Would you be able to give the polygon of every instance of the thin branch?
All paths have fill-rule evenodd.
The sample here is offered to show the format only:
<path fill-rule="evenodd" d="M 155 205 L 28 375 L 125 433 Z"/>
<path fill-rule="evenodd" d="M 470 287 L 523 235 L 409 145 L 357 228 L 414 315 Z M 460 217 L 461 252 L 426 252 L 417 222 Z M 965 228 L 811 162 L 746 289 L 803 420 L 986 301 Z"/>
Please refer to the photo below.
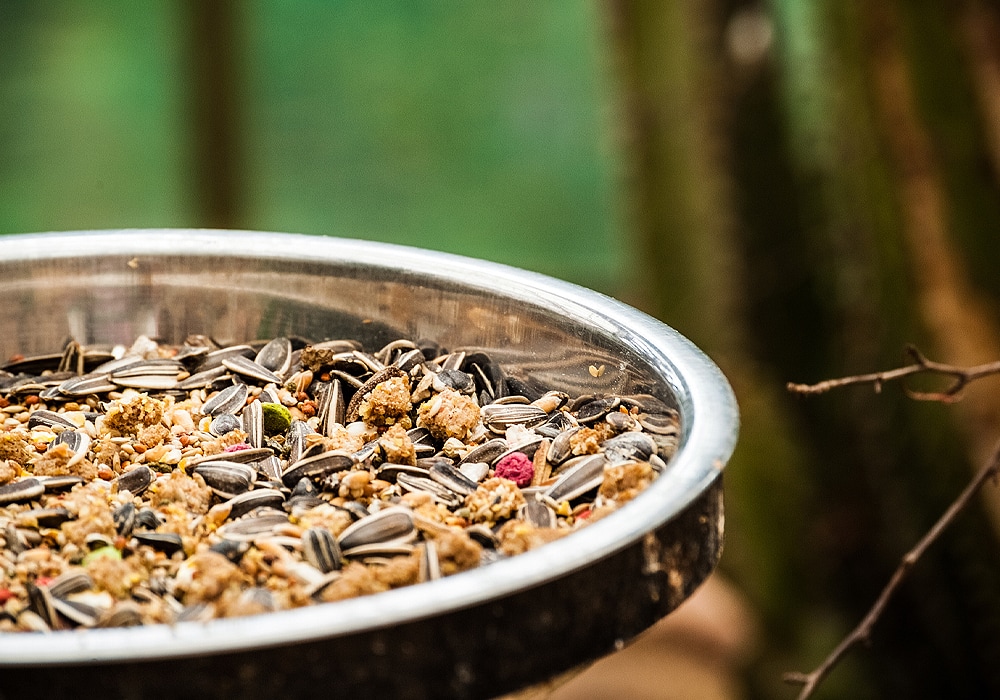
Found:
<path fill-rule="evenodd" d="M 1000 374 L 1000 361 L 967 367 L 961 367 L 933 361 L 928 359 L 915 347 L 909 346 L 907 352 L 913 360 L 913 364 L 887 371 L 832 379 L 809 385 L 805 384 L 787 383 L 787 389 L 793 393 L 806 394 L 818 394 L 840 387 L 859 384 L 872 384 L 876 393 L 880 392 L 884 383 L 903 379 L 910 376 L 920 374 L 933 374 L 951 377 L 953 382 L 943 392 L 922 392 L 906 389 L 907 394 L 913 399 L 951 403 L 961 399 L 965 388 L 969 383 L 986 376 Z"/>
<path fill-rule="evenodd" d="M 972 480 L 929 531 L 902 559 L 898 567 L 871 609 L 858 625 L 826 658 L 816 669 L 807 674 L 795 672 L 783 675 L 786 683 L 803 685 L 798 700 L 809 698 L 817 686 L 851 648 L 860 643 L 868 644 L 873 627 L 880 617 L 888 602 L 914 565 L 930 546 L 967 506 L 988 479 L 995 479 L 1000 471 L 1000 443 L 989 460 L 983 465 Z"/>
<path fill-rule="evenodd" d="M 819 684 L 855 645 L 869 642 L 872 629 L 881 616 L 890 599 L 923 554 L 968 505 L 987 480 L 1000 475 L 1000 445 L 998 445 L 989 461 L 984 464 L 971 481 L 935 524 L 913 548 L 905 554 L 896 570 L 868 613 L 851 633 L 846 636 L 816 669 L 809 673 L 788 673 L 783 677 L 786 682 L 802 686 L 798 700 L 809 698 Z M 807 394 L 818 394 L 840 387 L 859 384 L 871 384 L 878 393 L 884 383 L 919 374 L 934 374 L 953 378 L 952 382 L 943 392 L 918 392 L 906 388 L 907 395 L 915 399 L 950 403 L 961 399 L 965 388 L 969 383 L 986 376 L 1000 374 L 1000 361 L 969 367 L 960 367 L 928 360 L 917 348 L 911 346 L 906 349 L 912 361 L 910 365 L 887 371 L 829 380 L 811 385 L 788 383 L 788 389 L 794 393 Z"/>

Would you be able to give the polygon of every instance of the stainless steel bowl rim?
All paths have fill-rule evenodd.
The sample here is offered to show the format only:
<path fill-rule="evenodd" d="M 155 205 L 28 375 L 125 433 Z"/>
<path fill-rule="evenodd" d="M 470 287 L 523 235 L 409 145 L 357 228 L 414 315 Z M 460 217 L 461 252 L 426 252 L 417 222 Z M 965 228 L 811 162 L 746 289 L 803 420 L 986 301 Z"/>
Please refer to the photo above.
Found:
<path fill-rule="evenodd" d="M 443 579 L 360 598 L 256 616 L 144 627 L 44 634 L 0 634 L 0 665 L 50 664 L 113 660 L 122 661 L 230 652 L 299 642 L 385 627 L 475 605 L 558 578 L 629 546 L 682 511 L 720 475 L 735 446 L 739 420 L 733 391 L 717 366 L 687 339 L 656 319 L 608 296 L 558 279 L 505 265 L 451 254 L 391 244 L 323 236 L 243 231 L 167 229 L 67 232 L 5 236 L 0 247 L 0 262 L 83 257 L 108 253 L 130 256 L 220 255 L 293 261 L 342 261 L 421 274 L 455 282 L 575 317 L 603 333 L 622 337 L 645 355 L 670 383 L 681 404 L 683 424 L 681 447 L 662 476 L 625 508 L 561 540 L 510 559 Z"/>

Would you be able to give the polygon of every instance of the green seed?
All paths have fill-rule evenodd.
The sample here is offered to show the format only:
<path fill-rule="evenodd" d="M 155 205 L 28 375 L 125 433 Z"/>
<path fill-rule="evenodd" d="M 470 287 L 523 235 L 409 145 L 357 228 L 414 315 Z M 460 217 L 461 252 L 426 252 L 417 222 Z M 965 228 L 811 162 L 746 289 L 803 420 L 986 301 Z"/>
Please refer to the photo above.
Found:
<path fill-rule="evenodd" d="M 90 563 L 101 557 L 107 557 L 120 560 L 122 557 L 120 550 L 113 546 L 104 546 L 90 552 L 82 559 L 82 564 L 85 568 Z"/>
<path fill-rule="evenodd" d="M 291 415 L 289 411 L 285 406 L 275 403 L 265 403 L 261 404 L 262 414 L 263 430 L 266 435 L 271 436 L 282 434 L 288 430 L 291 424 Z"/>

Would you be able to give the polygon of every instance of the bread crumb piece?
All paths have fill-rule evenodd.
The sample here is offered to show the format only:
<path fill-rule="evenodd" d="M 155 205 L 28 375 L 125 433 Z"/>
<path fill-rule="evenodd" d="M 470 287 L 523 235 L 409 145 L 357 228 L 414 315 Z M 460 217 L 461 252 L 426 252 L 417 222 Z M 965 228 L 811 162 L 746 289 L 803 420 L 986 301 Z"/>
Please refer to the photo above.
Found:
<path fill-rule="evenodd" d="M 68 445 L 63 443 L 51 447 L 35 459 L 32 465 L 32 471 L 35 476 L 51 476 L 72 475 L 79 476 L 88 481 L 93 480 L 97 475 L 97 468 L 92 462 L 85 458 L 73 462 L 74 453 L 70 449 Z"/>
<path fill-rule="evenodd" d="M 164 402 L 150 397 L 141 393 L 132 393 L 112 402 L 103 420 L 105 428 L 117 432 L 122 435 L 137 435 L 142 428 L 147 427 L 160 423 L 164 414 Z"/>
<path fill-rule="evenodd" d="M 621 504 L 631 500 L 651 484 L 656 476 L 649 462 L 629 462 L 622 464 L 605 468 L 604 478 L 598 493 L 605 498 Z"/>
<path fill-rule="evenodd" d="M 368 395 L 362 399 L 358 409 L 358 416 L 368 426 L 388 426 L 398 423 L 402 424 L 404 428 L 408 428 L 410 421 L 408 414 L 411 408 L 409 379 L 405 376 L 394 376 L 376 385 Z"/>
<path fill-rule="evenodd" d="M 463 440 L 480 419 L 480 408 L 473 399 L 447 387 L 420 406 L 418 414 L 418 424 L 427 428 L 434 437 L 443 440 L 452 437 Z"/>

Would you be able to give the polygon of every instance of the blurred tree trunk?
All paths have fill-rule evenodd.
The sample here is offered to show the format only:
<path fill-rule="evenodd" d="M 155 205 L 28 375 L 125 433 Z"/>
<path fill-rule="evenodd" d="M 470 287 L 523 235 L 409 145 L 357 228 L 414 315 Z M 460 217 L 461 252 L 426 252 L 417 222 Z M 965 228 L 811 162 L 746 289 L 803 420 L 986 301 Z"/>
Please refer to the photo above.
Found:
<path fill-rule="evenodd" d="M 625 90 L 625 108 L 632 159 L 629 179 L 635 223 L 638 279 L 646 295 L 639 301 L 655 314 L 668 317 L 699 342 L 721 347 L 731 345 L 736 334 L 726 321 L 733 316 L 731 226 L 732 208 L 728 206 L 730 181 L 724 167 L 726 142 L 719 138 L 726 99 L 719 62 L 712 58 L 715 2 L 708 0 L 680 3 L 617 1 L 612 3 L 614 27 L 621 51 L 620 59 Z"/>
<path fill-rule="evenodd" d="M 913 403 L 890 387 L 879 396 L 860 388 L 800 401 L 780 393 L 785 381 L 812 381 L 896 366 L 906 343 L 914 342 L 935 359 L 964 364 L 1000 358 L 997 324 L 1000 201 L 997 178 L 1000 55 L 989 38 L 997 26 L 995 8 L 982 3 L 773 0 L 767 5 L 737 0 L 661 3 L 651 0 L 612 2 L 635 178 L 633 214 L 651 310 L 708 349 L 731 378 L 741 403 L 744 423 L 740 447 L 727 474 L 729 542 L 722 566 L 749 594 L 763 619 L 766 639 L 749 680 L 755 697 L 790 697 L 779 681 L 782 670 L 810 670 L 863 615 L 905 551 L 946 507 L 1000 435 L 1000 403 L 979 386 L 958 409 Z M 920 565 L 876 629 L 872 651 L 856 650 L 824 685 L 818 697 L 983 697 L 1000 695 L 1000 674 L 995 664 L 1000 638 L 1000 582 L 996 529 L 990 527 L 994 490 L 985 509 L 966 514 Z"/>
<path fill-rule="evenodd" d="M 190 192 L 203 225 L 210 228 L 230 229 L 241 228 L 246 218 L 246 203 L 242 197 L 246 184 L 243 169 L 245 158 L 240 136 L 245 130 L 240 91 L 244 84 L 240 74 L 242 41 L 240 18 L 241 6 L 231 0 L 188 0 L 183 5 L 189 62 L 187 79 L 190 126 L 193 182 Z"/>

